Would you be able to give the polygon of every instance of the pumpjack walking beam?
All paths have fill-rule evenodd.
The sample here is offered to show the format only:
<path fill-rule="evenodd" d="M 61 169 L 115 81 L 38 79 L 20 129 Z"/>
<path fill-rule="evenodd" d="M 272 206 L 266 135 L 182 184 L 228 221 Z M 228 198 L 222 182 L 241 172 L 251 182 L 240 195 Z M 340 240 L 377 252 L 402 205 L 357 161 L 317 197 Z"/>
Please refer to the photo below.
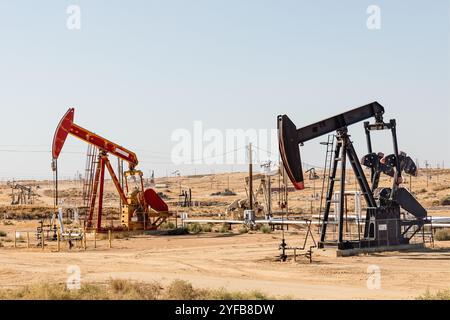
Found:
<path fill-rule="evenodd" d="M 278 119 L 279 141 L 280 151 L 282 159 L 289 177 L 296 189 L 300 190 L 304 189 L 304 183 L 301 159 L 299 145 L 303 145 L 306 142 L 324 135 L 347 127 L 351 125 L 373 117 L 375 117 L 378 124 L 382 124 L 383 120 L 384 108 L 377 102 L 372 103 L 336 116 L 299 129 L 296 128 L 295 124 L 291 121 L 287 115 L 279 116 Z"/>

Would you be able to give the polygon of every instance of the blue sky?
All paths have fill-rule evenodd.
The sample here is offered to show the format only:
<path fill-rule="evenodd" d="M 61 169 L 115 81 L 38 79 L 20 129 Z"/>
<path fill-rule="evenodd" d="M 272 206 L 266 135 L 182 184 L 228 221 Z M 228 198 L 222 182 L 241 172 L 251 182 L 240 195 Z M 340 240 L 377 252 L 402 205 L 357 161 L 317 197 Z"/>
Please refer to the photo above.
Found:
<path fill-rule="evenodd" d="M 83 1 L 50 1 L 0 0 L 0 108 L 3 120 L 0 129 L 0 178 L 51 178 L 49 150 L 56 125 L 69 106 L 76 106 L 76 122 L 137 152 L 144 172 L 154 168 L 160 176 L 177 169 L 170 164 L 171 134 L 177 128 L 193 129 L 193 121 L 201 120 L 206 128 L 275 128 L 277 114 L 287 113 L 299 127 L 376 100 L 385 105 L 387 118 L 397 118 L 400 146 L 414 158 L 450 164 L 450 48 L 450 6 L 448 0 L 424 1 L 413 0 L 281 1 L 256 0 L 198 1 Z M 71 138 L 60 161 L 61 175 L 70 176 L 84 168 L 85 144 Z M 304 161 L 315 164 L 323 163 L 324 151 L 315 140 L 306 146 L 302 155 Z M 81 31 L 68 30 L 66 9 L 71 3 L 81 7 Z M 381 30 L 368 30 L 366 9 L 370 4 L 381 7 Z M 357 124 L 351 131 L 359 152 L 364 153 L 363 129 Z M 183 173 L 219 171 L 230 168 L 202 166 L 196 167 L 181 167 Z M 382 134 L 376 142 L 381 151 L 389 152 L 390 136 Z"/>

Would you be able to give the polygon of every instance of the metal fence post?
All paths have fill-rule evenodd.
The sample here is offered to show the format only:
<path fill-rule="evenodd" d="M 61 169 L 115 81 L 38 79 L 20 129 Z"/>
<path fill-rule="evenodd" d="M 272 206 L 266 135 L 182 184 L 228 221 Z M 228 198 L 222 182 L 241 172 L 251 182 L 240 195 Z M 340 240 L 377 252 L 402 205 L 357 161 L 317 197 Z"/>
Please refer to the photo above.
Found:
<path fill-rule="evenodd" d="M 57 252 L 60 252 L 60 241 L 61 235 L 60 237 L 60 233 L 58 230 L 57 235 Z"/>

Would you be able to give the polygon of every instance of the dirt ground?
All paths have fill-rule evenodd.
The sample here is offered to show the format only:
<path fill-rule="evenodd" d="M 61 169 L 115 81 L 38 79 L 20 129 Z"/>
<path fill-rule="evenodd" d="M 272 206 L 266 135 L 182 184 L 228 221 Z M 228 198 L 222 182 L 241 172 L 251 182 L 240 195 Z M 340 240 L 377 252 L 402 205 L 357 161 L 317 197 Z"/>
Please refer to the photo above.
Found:
<path fill-rule="evenodd" d="M 37 282 L 56 282 L 65 283 L 68 277 L 67 268 L 72 265 L 80 266 L 82 282 L 103 282 L 111 278 L 137 280 L 147 282 L 156 280 L 164 284 L 176 279 L 186 280 L 201 288 L 225 288 L 232 291 L 260 290 L 270 295 L 300 299 L 414 299 L 428 291 L 432 292 L 450 288 L 450 242 L 436 243 L 436 248 L 413 252 L 393 252 L 338 259 L 333 251 L 315 250 L 312 264 L 304 257 L 299 257 L 296 263 L 290 258 L 285 264 L 275 260 L 279 253 L 278 249 L 282 236 L 280 230 L 267 235 L 260 232 L 245 234 L 229 234 L 211 233 L 181 236 L 138 236 L 113 241 L 113 248 L 109 249 L 107 240 L 99 240 L 96 250 L 91 237 L 86 252 L 78 247 L 70 251 L 63 245 L 61 252 L 55 252 L 55 243 L 49 243 L 45 250 L 34 248 L 27 249 L 24 240 L 24 232 L 35 233 L 38 221 L 32 220 L 34 214 L 52 212 L 52 183 L 32 181 L 27 183 L 41 186 L 36 191 L 38 195 L 33 205 L 10 206 L 10 189 L 6 184 L 0 185 L 0 220 L 0 231 L 6 232 L 0 252 L 0 288 L 14 288 Z M 171 209 L 189 212 L 189 217 L 216 217 L 219 213 L 223 214 L 227 205 L 236 199 L 245 198 L 244 173 L 184 178 L 158 179 L 157 184 L 168 184 L 157 190 L 168 195 Z M 433 172 L 427 184 L 427 175 L 422 172 L 420 176 L 412 179 L 413 192 L 429 211 L 430 216 L 450 216 L 450 207 L 440 205 L 440 200 L 450 194 L 450 169 Z M 311 199 L 314 189 L 310 180 L 306 191 L 289 195 L 292 213 L 311 213 Z M 82 185 L 75 181 L 61 183 L 66 207 L 80 206 Z M 207 203 L 202 206 L 188 209 L 176 208 L 180 185 L 192 188 L 194 200 Z M 370 290 L 366 282 L 374 276 L 367 271 L 379 267 L 381 278 L 381 288 Z M 106 204 L 112 208 L 118 207 L 112 184 L 107 185 Z M 303 235 L 291 231 L 286 234 L 289 245 L 302 245 Z M 227 197 L 211 196 L 212 193 L 229 187 L 236 192 L 236 196 Z M 12 236 L 18 229 L 21 233 L 21 240 L 17 245 L 21 248 L 13 249 Z M 313 214 L 319 204 L 313 201 Z M 316 182 L 316 193 L 320 191 L 320 183 Z M 28 218 L 21 220 L 20 216 L 26 214 Z M 275 178 L 273 184 L 278 185 Z"/>
<path fill-rule="evenodd" d="M 55 244 L 50 242 L 43 252 L 40 248 L 27 249 L 25 243 L 18 243 L 19 249 L 11 249 L 12 243 L 0 250 L 0 288 L 15 288 L 32 283 L 45 282 L 65 283 L 68 277 L 67 268 L 73 265 L 80 267 L 82 283 L 103 282 L 112 278 L 149 282 L 156 281 L 165 284 L 177 279 L 187 280 L 198 288 L 225 288 L 231 291 L 246 291 L 257 290 L 273 296 L 297 299 L 414 299 L 428 291 L 433 292 L 450 288 L 450 242 L 436 243 L 436 247 L 414 252 L 395 252 L 375 254 L 356 257 L 336 258 L 334 250 L 315 250 L 313 256 L 313 263 L 301 255 L 294 263 L 292 256 L 284 263 L 277 261 L 278 249 L 281 239 L 281 230 L 270 234 L 257 233 L 251 234 L 210 234 L 178 236 L 138 236 L 127 239 L 113 240 L 113 248 L 109 249 L 107 240 L 99 240 L 95 250 L 92 237 L 88 238 L 86 252 L 79 246 L 71 250 L 63 245 L 60 252 L 56 252 Z M 380 269 L 381 288 L 369 289 L 367 283 L 371 276 L 370 269 L 373 265 Z M 287 243 L 300 246 L 303 236 L 291 231 L 287 233 Z M 19 224 L 7 227 L 11 231 L 17 228 L 25 229 L 25 224 Z"/>

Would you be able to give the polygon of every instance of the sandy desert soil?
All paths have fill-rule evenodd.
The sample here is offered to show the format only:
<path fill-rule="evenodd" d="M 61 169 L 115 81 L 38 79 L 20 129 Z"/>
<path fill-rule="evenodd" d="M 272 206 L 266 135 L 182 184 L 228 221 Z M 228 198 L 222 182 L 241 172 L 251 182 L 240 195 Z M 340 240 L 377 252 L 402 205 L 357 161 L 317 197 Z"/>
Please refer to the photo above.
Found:
<path fill-rule="evenodd" d="M 114 240 L 112 249 L 108 249 L 106 240 L 99 241 L 97 250 L 93 248 L 92 240 L 88 241 L 87 252 L 77 248 L 70 251 L 63 246 L 62 252 L 52 252 L 56 244 L 49 244 L 45 251 L 35 248 L 27 249 L 24 242 L 19 243 L 20 249 L 13 249 L 11 240 L 4 241 L 4 247 L 0 248 L 0 288 L 13 288 L 36 282 L 65 282 L 67 278 L 67 266 L 78 265 L 82 272 L 82 282 L 102 282 L 111 278 L 130 279 L 148 282 L 155 280 L 167 283 L 175 279 L 188 280 L 197 287 L 216 288 L 224 287 L 230 290 L 244 291 L 258 289 L 271 295 L 288 296 L 297 299 L 414 299 L 428 290 L 435 291 L 450 288 L 450 242 L 437 242 L 435 248 L 417 252 L 394 252 L 338 259 L 332 251 L 315 250 L 312 265 L 302 256 L 297 263 L 291 260 L 285 263 L 276 262 L 281 236 L 280 230 L 270 234 L 261 233 L 241 234 L 237 232 L 230 234 L 209 233 L 197 235 L 175 236 L 136 236 L 129 239 Z M 179 210 L 188 211 L 191 217 L 197 216 L 214 217 L 223 212 L 227 205 L 236 199 L 245 198 L 244 173 L 183 178 L 158 179 L 157 184 L 168 184 L 167 188 L 157 190 L 168 195 L 172 210 L 176 210 L 179 190 L 179 185 L 191 187 L 195 201 L 206 202 L 205 206 Z M 5 184 L 0 186 L 0 218 L 15 216 L 5 224 L 0 221 L 0 230 L 8 234 L 4 239 L 11 239 L 14 230 L 35 232 L 38 220 L 28 220 L 38 213 L 46 214 L 52 211 L 51 182 L 27 182 L 40 186 L 35 205 L 10 206 L 9 189 Z M 439 203 L 445 196 L 450 195 L 450 170 L 434 171 L 427 187 L 426 175 L 422 172 L 420 176 L 412 179 L 413 193 L 429 210 L 429 216 L 450 216 L 450 208 Z M 306 191 L 290 194 L 291 210 L 296 213 L 311 214 L 312 181 Z M 80 182 L 66 182 L 61 183 L 66 207 L 81 205 Z M 381 269 L 381 290 L 371 290 L 367 289 L 368 268 L 374 265 Z M 111 184 L 108 184 L 106 201 L 111 210 L 118 208 L 117 198 Z M 229 197 L 211 196 L 212 192 L 224 190 L 228 185 L 238 195 Z M 287 233 L 287 243 L 301 245 L 302 235 L 291 231 Z M 384 179 L 383 184 L 389 185 L 389 181 Z M 319 182 L 316 192 L 320 192 Z M 319 203 L 313 203 L 316 209 Z M 274 178 L 273 185 L 278 183 Z"/>
<path fill-rule="evenodd" d="M 394 252 L 347 258 L 336 258 L 333 251 L 325 250 L 318 250 L 314 252 L 312 265 L 305 257 L 298 257 L 297 263 L 290 259 L 287 263 L 276 262 L 277 250 L 281 237 L 280 232 L 271 234 L 257 234 L 231 235 L 211 234 L 180 236 L 143 236 L 125 240 L 113 240 L 113 249 L 107 249 L 107 241 L 99 241 L 97 250 L 90 241 L 86 252 L 80 248 L 69 251 L 65 247 L 60 253 L 52 252 L 48 247 L 44 253 L 39 249 L 26 249 L 23 243 L 21 249 L 0 249 L 0 288 L 12 288 L 42 281 L 64 283 L 69 275 L 65 272 L 70 265 L 77 265 L 81 268 L 83 282 L 102 282 L 112 279 L 128 279 L 146 282 L 158 281 L 164 284 L 176 279 L 187 280 L 197 287 L 204 288 L 226 288 L 233 291 L 259 290 L 270 295 L 300 299 L 414 299 L 429 290 L 434 291 L 448 289 L 450 285 L 450 250 L 438 247 L 450 247 L 450 243 L 439 243 L 437 248 L 416 252 Z M 378 266 L 381 272 L 381 290 L 368 290 L 367 283 L 369 277 L 368 268 L 373 265 Z M 292 234 L 287 237 L 291 243 L 300 242 L 300 236 Z"/>

